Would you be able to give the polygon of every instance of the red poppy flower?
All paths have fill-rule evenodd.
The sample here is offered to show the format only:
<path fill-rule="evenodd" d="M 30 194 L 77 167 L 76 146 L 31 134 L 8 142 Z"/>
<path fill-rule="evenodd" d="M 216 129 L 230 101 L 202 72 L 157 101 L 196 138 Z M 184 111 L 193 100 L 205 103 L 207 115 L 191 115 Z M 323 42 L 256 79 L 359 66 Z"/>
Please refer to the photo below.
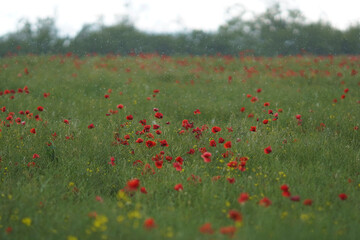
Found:
<path fill-rule="evenodd" d="M 5 231 L 8 235 L 9 234 L 13 231 L 12 227 L 7 227 Z"/>
<path fill-rule="evenodd" d="M 142 143 L 143 141 L 143 139 L 139 138 L 136 140 L 136 143 Z"/>
<path fill-rule="evenodd" d="M 37 164 L 34 162 L 30 162 L 26 165 L 29 167 L 33 167 Z"/>
<path fill-rule="evenodd" d="M 306 199 L 303 201 L 303 205 L 310 206 L 311 206 L 313 201 L 310 199 Z"/>
<path fill-rule="evenodd" d="M 209 144 L 210 144 L 211 147 L 216 147 L 216 141 L 215 140 L 211 140 Z"/>
<path fill-rule="evenodd" d="M 157 89 L 155 89 L 154 91 L 153 89 L 153 93 L 159 93 L 161 91 Z"/>
<path fill-rule="evenodd" d="M 128 120 L 133 120 L 133 116 L 131 115 L 129 115 L 125 118 Z"/>
<path fill-rule="evenodd" d="M 194 154 L 195 152 L 195 150 L 194 149 L 190 149 L 187 153 L 188 154 Z"/>
<path fill-rule="evenodd" d="M 300 201 L 300 196 L 296 195 L 297 196 L 293 196 L 289 199 L 292 201 L 296 201 L 296 202 Z"/>
<path fill-rule="evenodd" d="M 215 133 L 222 131 L 221 130 L 221 128 L 217 126 L 215 126 L 212 128 L 212 132 Z"/>
<path fill-rule="evenodd" d="M 157 144 L 155 143 L 157 142 L 149 140 L 147 141 L 146 142 L 146 146 L 149 148 L 153 147 Z"/>
<path fill-rule="evenodd" d="M 235 210 L 229 210 L 228 215 L 228 217 L 235 221 L 236 222 L 242 222 L 242 217 L 241 213 Z"/>
<path fill-rule="evenodd" d="M 97 196 L 96 195 L 95 200 L 101 203 L 103 203 L 103 200 L 101 196 Z"/>
<path fill-rule="evenodd" d="M 21 117 L 20 119 L 19 117 L 15 119 L 15 121 L 17 124 L 21 124 Z"/>
<path fill-rule="evenodd" d="M 282 185 L 281 185 L 280 189 L 283 191 L 288 191 L 289 189 L 288 185 L 284 184 Z"/>
<path fill-rule="evenodd" d="M 250 129 L 250 131 L 256 132 L 256 126 L 251 126 Z"/>
<path fill-rule="evenodd" d="M 156 118 L 161 119 L 163 118 L 163 114 L 159 112 L 156 112 L 155 115 Z"/>
<path fill-rule="evenodd" d="M 146 219 L 145 219 L 144 223 L 144 227 L 146 230 L 150 230 L 157 227 L 156 223 L 155 225 L 155 220 L 152 218 L 148 218 Z"/>
<path fill-rule="evenodd" d="M 200 148 L 199 147 L 199 151 L 202 153 L 208 152 L 206 151 L 208 150 L 204 147 Z"/>
<path fill-rule="evenodd" d="M 159 160 L 161 161 L 155 161 L 155 166 L 159 169 L 161 169 L 163 165 L 163 160 Z"/>
<path fill-rule="evenodd" d="M 235 183 L 235 178 L 227 178 L 227 181 L 231 184 Z"/>
<path fill-rule="evenodd" d="M 342 193 L 338 195 L 341 200 L 345 200 L 349 197 L 344 193 Z"/>
<path fill-rule="evenodd" d="M 153 129 L 159 129 L 161 127 L 159 125 L 155 124 L 153 125 Z"/>
<path fill-rule="evenodd" d="M 113 166 L 115 166 L 115 159 L 116 158 L 112 157 L 110 158 L 110 162 L 107 163 Z"/>
<path fill-rule="evenodd" d="M 295 117 L 297 118 L 295 119 L 299 119 L 297 120 L 301 119 L 301 115 L 299 114 L 298 113 Z"/>
<path fill-rule="evenodd" d="M 198 109 L 197 108 L 194 112 L 195 116 L 197 114 L 201 114 L 200 110 Z"/>
<path fill-rule="evenodd" d="M 231 148 L 232 146 L 232 145 L 231 141 L 227 141 L 224 145 L 224 148 L 227 149 Z"/>
<path fill-rule="evenodd" d="M 111 96 L 107 94 L 106 94 L 104 95 L 105 99 L 107 99 Z"/>
<path fill-rule="evenodd" d="M 90 124 L 89 126 L 88 124 L 88 129 L 93 129 L 95 127 L 94 124 Z"/>
<path fill-rule="evenodd" d="M 210 152 L 206 152 L 202 154 L 201 157 L 203 158 L 204 162 L 211 162 L 211 158 L 212 154 Z"/>
<path fill-rule="evenodd" d="M 215 232 L 212 227 L 211 224 L 212 223 L 206 223 L 202 225 L 199 229 L 200 233 L 205 234 L 213 234 Z"/>
<path fill-rule="evenodd" d="M 346 95 L 342 95 L 341 98 L 341 99 L 345 99 Z"/>
<path fill-rule="evenodd" d="M 174 160 L 177 162 L 181 165 L 182 165 L 184 160 L 183 159 L 181 156 L 179 156 Z"/>
<path fill-rule="evenodd" d="M 282 194 L 282 196 L 287 197 L 287 198 L 291 196 L 291 193 L 288 191 L 283 191 Z"/>
<path fill-rule="evenodd" d="M 269 102 L 265 102 L 264 104 L 265 108 L 266 106 L 270 106 L 270 103 Z"/>
<path fill-rule="evenodd" d="M 249 194 L 247 193 L 241 193 L 238 199 L 238 201 L 240 204 L 244 204 L 245 202 L 249 200 Z"/>
<path fill-rule="evenodd" d="M 177 171 L 181 171 L 182 169 L 181 165 L 177 162 L 175 162 L 174 161 L 173 166 L 176 170 Z"/>
<path fill-rule="evenodd" d="M 258 90 L 257 88 L 257 93 L 259 93 L 263 90 L 260 88 Z"/>
<path fill-rule="evenodd" d="M 30 131 L 30 133 L 36 134 L 36 132 L 35 128 L 32 128 Z"/>
<path fill-rule="evenodd" d="M 225 140 L 221 137 L 220 137 L 218 141 L 218 143 L 224 143 Z"/>
<path fill-rule="evenodd" d="M 161 146 L 168 147 L 169 146 L 166 140 L 161 140 L 160 143 Z"/>
<path fill-rule="evenodd" d="M 263 119 L 263 124 L 267 124 L 268 122 L 268 120 L 266 118 L 264 121 Z"/>
<path fill-rule="evenodd" d="M 245 111 L 245 107 L 241 107 L 240 111 L 243 112 Z"/>
<path fill-rule="evenodd" d="M 349 89 L 347 87 L 344 91 L 344 93 L 348 93 Z"/>
<path fill-rule="evenodd" d="M 145 132 L 149 132 L 151 128 L 151 125 L 145 125 L 144 128 L 143 132 L 144 131 Z"/>
<path fill-rule="evenodd" d="M 265 154 L 268 154 L 272 152 L 272 150 L 271 146 L 269 146 L 265 148 L 264 151 Z"/>
<path fill-rule="evenodd" d="M 136 178 L 134 179 L 132 179 L 127 182 L 127 186 L 129 190 L 134 191 L 132 190 L 137 190 L 140 185 L 140 180 Z"/>
<path fill-rule="evenodd" d="M 176 184 L 174 187 L 175 190 L 178 191 L 182 191 L 183 189 L 183 188 L 182 184 Z"/>
<path fill-rule="evenodd" d="M 141 193 L 146 194 L 147 194 L 147 191 L 145 187 L 141 187 L 140 189 Z"/>
<path fill-rule="evenodd" d="M 236 161 L 232 161 L 228 163 L 227 162 L 227 166 L 231 168 L 237 168 L 238 164 L 238 162 Z"/>
<path fill-rule="evenodd" d="M 41 106 L 38 106 L 37 109 L 39 111 L 43 111 L 45 109 Z"/>
<path fill-rule="evenodd" d="M 123 109 L 124 105 L 123 107 L 123 104 L 119 104 L 118 103 L 117 108 L 122 109 Z"/>
<path fill-rule="evenodd" d="M 27 76 L 29 73 L 29 72 L 28 68 L 24 68 L 24 72 Z"/>
<path fill-rule="evenodd" d="M 35 159 L 40 157 L 38 154 L 34 153 L 32 158 Z"/>
<path fill-rule="evenodd" d="M 265 197 L 259 201 L 259 205 L 262 206 L 267 207 L 271 205 L 273 203 L 266 197 Z"/>

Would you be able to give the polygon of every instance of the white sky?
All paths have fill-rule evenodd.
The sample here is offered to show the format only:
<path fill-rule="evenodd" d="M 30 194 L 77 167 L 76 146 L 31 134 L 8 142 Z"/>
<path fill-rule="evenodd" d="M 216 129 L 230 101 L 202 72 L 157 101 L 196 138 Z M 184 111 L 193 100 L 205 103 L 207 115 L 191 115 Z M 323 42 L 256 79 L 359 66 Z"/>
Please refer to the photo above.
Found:
<path fill-rule="evenodd" d="M 360 4 L 360 0 L 343 0 L 339 1 L 331 0 L 182 0 L 178 1 L 170 0 L 103 0 L 99 1 L 87 0 L 18 0 L 14 1 L 8 0 L 3 0 L 0 6 L 0 36 L 15 31 L 21 27 L 20 19 L 26 19 L 34 24 L 38 18 L 52 17 L 56 19 L 56 26 L 60 31 L 60 36 L 74 36 L 82 27 L 86 23 L 95 23 L 101 18 L 104 24 L 110 25 L 120 21 L 124 16 L 128 16 L 138 29 L 150 32 L 172 32 L 197 29 L 207 31 L 214 31 L 241 10 L 241 6 L 249 11 L 246 16 L 251 16 L 251 12 L 262 13 L 275 2 L 279 2 L 283 9 L 299 9 L 309 21 L 315 21 L 322 19 L 331 22 L 333 26 L 343 29 L 350 25 L 360 21 L 360 13 L 359 15 Z"/>

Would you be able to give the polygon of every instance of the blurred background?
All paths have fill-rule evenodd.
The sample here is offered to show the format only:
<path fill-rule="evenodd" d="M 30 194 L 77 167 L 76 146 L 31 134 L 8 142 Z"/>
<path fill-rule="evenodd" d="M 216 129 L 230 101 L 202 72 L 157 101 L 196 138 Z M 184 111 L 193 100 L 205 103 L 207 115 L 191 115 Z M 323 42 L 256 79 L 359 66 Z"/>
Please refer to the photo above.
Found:
<path fill-rule="evenodd" d="M 356 13 L 360 4 L 352 0 L 335 1 L 317 0 L 282 0 L 278 1 L 266 0 L 225 0 L 219 1 L 189 0 L 177 1 L 155 0 L 131 0 L 75 1 L 66 0 L 45 1 L 39 0 L 29 1 L 22 0 L 3 2 L 0 11 L 0 56 L 8 56 L 20 54 L 64 54 L 70 52 L 80 56 L 88 54 L 122 54 L 157 53 L 161 55 L 182 55 L 186 54 L 201 55 L 257 55 L 268 56 L 306 54 L 326 55 L 333 54 L 360 54 L 360 15 Z"/>

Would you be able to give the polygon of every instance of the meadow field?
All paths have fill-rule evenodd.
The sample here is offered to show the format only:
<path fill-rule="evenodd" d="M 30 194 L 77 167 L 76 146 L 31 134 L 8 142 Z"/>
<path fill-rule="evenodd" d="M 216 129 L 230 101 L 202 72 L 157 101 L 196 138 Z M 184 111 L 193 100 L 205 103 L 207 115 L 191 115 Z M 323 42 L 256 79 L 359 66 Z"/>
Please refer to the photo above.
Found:
<path fill-rule="evenodd" d="M 148 54 L 129 56 L 95 56 L 78 57 L 70 54 L 65 55 L 43 56 L 13 56 L 0 59 L 0 239 L 52 239 L 57 240 L 110 239 L 359 239 L 360 233 L 360 129 L 360 56 L 297 56 L 272 58 L 245 56 L 195 56 L 173 57 Z"/>

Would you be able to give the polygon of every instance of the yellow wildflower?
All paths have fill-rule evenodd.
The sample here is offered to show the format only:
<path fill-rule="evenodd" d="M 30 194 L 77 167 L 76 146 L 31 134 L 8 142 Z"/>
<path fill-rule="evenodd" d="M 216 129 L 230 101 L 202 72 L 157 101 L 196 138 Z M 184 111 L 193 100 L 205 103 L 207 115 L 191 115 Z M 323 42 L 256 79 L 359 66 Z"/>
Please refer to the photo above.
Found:
<path fill-rule="evenodd" d="M 22 219 L 22 223 L 27 226 L 31 226 L 32 221 L 31 218 L 27 217 Z"/>

